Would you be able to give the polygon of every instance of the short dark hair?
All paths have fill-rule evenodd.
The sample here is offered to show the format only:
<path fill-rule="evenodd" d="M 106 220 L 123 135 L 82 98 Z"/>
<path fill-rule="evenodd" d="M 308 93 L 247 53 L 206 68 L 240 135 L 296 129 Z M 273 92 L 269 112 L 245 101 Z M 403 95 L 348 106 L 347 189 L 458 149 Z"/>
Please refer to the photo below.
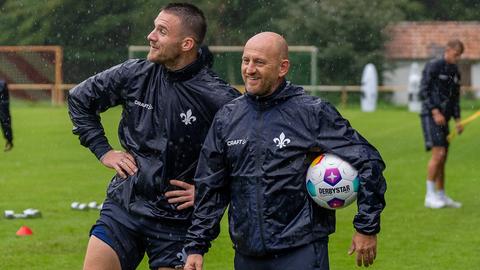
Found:
<path fill-rule="evenodd" d="M 454 39 L 447 42 L 447 47 L 450 48 L 457 50 L 461 55 L 464 51 L 464 44 L 458 39 Z"/>
<path fill-rule="evenodd" d="M 180 18 L 183 28 L 189 32 L 188 34 L 192 34 L 197 44 L 198 45 L 202 44 L 206 34 L 207 28 L 206 20 L 204 15 L 202 11 L 197 7 L 192 4 L 186 3 L 171 3 L 160 10 L 175 15 Z"/>

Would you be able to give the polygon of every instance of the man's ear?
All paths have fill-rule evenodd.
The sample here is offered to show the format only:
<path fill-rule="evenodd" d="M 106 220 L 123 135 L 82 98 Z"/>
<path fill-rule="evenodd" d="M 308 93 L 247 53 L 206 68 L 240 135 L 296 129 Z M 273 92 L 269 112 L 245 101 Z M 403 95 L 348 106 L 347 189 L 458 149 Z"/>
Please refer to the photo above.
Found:
<path fill-rule="evenodd" d="M 279 77 L 285 77 L 289 70 L 290 64 L 288 59 L 282 59 L 280 65 L 280 70 Z"/>
<path fill-rule="evenodd" d="M 187 37 L 182 40 L 182 44 L 181 44 L 183 52 L 184 51 L 188 51 L 192 50 L 195 46 L 195 40 L 191 37 Z"/>

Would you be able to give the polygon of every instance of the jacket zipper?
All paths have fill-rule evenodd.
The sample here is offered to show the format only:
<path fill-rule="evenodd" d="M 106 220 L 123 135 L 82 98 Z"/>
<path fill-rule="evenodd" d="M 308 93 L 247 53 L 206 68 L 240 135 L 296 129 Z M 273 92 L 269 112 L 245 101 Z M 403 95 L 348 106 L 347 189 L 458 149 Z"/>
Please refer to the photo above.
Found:
<path fill-rule="evenodd" d="M 263 220 L 262 216 L 261 193 L 261 177 L 256 177 L 256 189 L 257 209 L 257 213 L 260 230 L 260 236 L 263 248 L 263 252 L 265 252 L 266 248 L 264 235 Z M 262 162 L 261 154 L 264 148 L 263 146 L 263 142 L 261 134 L 263 125 L 263 113 L 261 110 L 259 113 L 259 124 L 257 127 L 257 140 L 260 144 L 255 154 L 256 165 L 258 172 L 261 172 Z"/>

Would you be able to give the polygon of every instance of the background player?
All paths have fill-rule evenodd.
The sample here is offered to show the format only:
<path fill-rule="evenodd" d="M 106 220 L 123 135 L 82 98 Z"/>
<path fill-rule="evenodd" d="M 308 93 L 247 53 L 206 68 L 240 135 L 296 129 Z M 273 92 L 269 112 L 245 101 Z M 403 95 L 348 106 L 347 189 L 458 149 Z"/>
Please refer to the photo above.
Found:
<path fill-rule="evenodd" d="M 455 201 L 445 194 L 445 166 L 447 158 L 449 144 L 447 138 L 449 131 L 448 121 L 453 117 L 455 120 L 455 127 L 459 135 L 464 130 L 461 124 L 459 98 L 460 100 L 460 74 L 456 64 L 464 50 L 464 44 L 459 40 L 451 40 L 447 44 L 442 58 L 433 60 L 427 63 L 423 71 L 420 89 L 420 94 L 422 101 L 421 120 L 426 150 L 431 152 L 432 154 L 427 166 L 427 177 L 426 186 L 425 207 L 430 208 L 454 207 L 456 208 L 461 207 L 461 203 Z"/>

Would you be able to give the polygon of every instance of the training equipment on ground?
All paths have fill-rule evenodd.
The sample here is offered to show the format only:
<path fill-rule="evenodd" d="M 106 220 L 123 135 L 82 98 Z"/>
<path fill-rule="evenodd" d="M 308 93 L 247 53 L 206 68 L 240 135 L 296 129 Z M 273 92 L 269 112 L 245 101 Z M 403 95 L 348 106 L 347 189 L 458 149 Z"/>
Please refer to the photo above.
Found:
<path fill-rule="evenodd" d="M 467 118 L 461 121 L 460 124 L 463 126 L 465 126 L 479 117 L 480 117 L 480 110 L 479 110 Z M 454 139 L 457 133 L 456 129 L 453 129 L 448 136 L 447 139 L 450 142 Z"/>
<path fill-rule="evenodd" d="M 41 213 L 38 209 L 28 208 L 23 211 L 23 213 L 16 213 L 12 210 L 5 210 L 4 213 L 4 217 L 7 219 L 14 219 L 37 218 L 41 217 Z"/>
<path fill-rule="evenodd" d="M 87 205 L 89 209 L 98 209 L 98 205 L 96 201 L 91 201 L 93 202 L 89 202 Z"/>
<path fill-rule="evenodd" d="M 359 184 L 358 171 L 347 162 L 335 155 L 326 153 L 319 156 L 312 162 L 308 170 L 306 180 L 306 185 L 308 193 L 315 202 L 322 207 L 334 210 L 346 207 L 356 200 Z"/>
<path fill-rule="evenodd" d="M 71 209 L 76 210 L 82 210 L 80 211 L 88 210 L 87 204 L 86 203 L 72 202 L 71 205 Z"/>
<path fill-rule="evenodd" d="M 36 218 L 41 217 L 41 213 L 38 209 L 28 208 L 23 211 L 23 214 L 28 218 Z"/>
<path fill-rule="evenodd" d="M 103 206 L 103 204 L 97 205 L 99 204 L 95 201 L 92 201 L 88 203 L 82 203 L 78 202 L 74 201 L 76 202 L 72 202 L 70 206 L 72 210 L 75 210 L 86 211 L 90 209 L 100 210 Z"/>
<path fill-rule="evenodd" d="M 13 210 L 5 210 L 4 213 L 4 217 L 8 219 L 12 219 L 14 218 L 14 214 L 15 214 Z"/>
<path fill-rule="evenodd" d="M 25 226 L 21 226 L 17 232 L 16 233 L 17 236 L 25 236 L 32 235 L 33 233 L 33 232 L 29 227 Z"/>

